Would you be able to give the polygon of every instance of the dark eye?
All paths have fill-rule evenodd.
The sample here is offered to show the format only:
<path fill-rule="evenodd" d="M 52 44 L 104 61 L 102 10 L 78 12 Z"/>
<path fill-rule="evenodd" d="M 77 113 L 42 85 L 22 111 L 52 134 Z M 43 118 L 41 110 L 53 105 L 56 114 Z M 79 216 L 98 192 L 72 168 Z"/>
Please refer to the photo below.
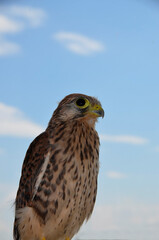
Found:
<path fill-rule="evenodd" d="M 79 98 L 76 102 L 77 106 L 81 106 L 80 107 L 84 106 L 86 102 L 85 99 Z"/>

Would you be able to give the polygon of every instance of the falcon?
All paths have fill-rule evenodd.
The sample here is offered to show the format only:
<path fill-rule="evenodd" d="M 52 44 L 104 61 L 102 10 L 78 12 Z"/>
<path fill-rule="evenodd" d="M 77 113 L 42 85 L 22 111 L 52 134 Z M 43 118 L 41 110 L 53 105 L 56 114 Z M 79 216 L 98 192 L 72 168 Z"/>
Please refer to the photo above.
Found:
<path fill-rule="evenodd" d="M 95 129 L 95 124 L 98 117 L 104 117 L 104 111 L 100 103 L 96 98 L 81 94 L 70 94 L 63 99 L 59 104 L 57 108 L 54 112 L 45 131 L 38 136 L 30 145 L 27 151 L 22 168 L 22 172 L 15 202 L 14 240 L 71 240 L 73 236 L 77 233 L 84 221 L 89 219 L 93 210 L 96 198 L 97 188 L 97 182 L 99 167 L 99 139 L 98 134 Z"/>

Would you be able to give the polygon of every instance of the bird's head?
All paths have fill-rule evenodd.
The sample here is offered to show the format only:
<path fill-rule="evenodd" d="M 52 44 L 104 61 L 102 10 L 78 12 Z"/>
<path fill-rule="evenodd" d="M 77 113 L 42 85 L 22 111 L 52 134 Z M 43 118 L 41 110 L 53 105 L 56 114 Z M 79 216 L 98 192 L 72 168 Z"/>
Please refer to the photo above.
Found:
<path fill-rule="evenodd" d="M 63 122 L 72 120 L 74 119 L 83 121 L 87 121 L 92 124 L 95 123 L 98 117 L 104 117 L 104 111 L 101 105 L 101 104 L 96 98 L 81 94 L 71 94 L 67 96 L 59 103 L 59 104 L 53 115 L 53 119 L 55 119 L 59 121 L 63 121 Z"/>

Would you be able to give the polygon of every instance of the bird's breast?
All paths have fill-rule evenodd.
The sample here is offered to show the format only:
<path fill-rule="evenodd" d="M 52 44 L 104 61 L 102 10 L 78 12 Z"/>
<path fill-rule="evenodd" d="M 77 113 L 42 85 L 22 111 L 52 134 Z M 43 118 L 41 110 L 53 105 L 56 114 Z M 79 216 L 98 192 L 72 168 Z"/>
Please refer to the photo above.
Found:
<path fill-rule="evenodd" d="M 57 148 L 53 148 L 53 151 L 50 150 L 50 159 L 45 172 L 37 190 L 37 192 L 34 198 L 34 205 L 37 212 L 43 220 L 45 226 L 44 230 L 48 237 L 55 236 L 55 239 L 61 239 L 59 234 L 71 237 L 77 232 L 85 219 L 88 219 L 92 212 L 96 198 L 97 186 L 97 180 L 99 164 L 98 162 L 99 142 L 97 133 L 90 129 L 89 135 L 84 129 L 79 133 L 76 129 L 75 133 L 70 136 L 66 142 L 59 138 L 56 144 Z M 63 134 L 63 139 L 65 139 L 65 134 Z"/>

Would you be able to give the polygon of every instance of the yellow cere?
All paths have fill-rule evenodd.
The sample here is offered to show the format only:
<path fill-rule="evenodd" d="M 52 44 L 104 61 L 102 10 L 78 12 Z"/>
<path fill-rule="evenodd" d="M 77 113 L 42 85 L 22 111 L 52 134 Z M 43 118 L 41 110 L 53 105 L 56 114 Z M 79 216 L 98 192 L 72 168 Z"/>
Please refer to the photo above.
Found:
<path fill-rule="evenodd" d="M 103 109 L 100 105 L 96 104 L 95 105 L 90 107 L 89 110 L 90 113 L 93 114 L 98 117 L 101 116 L 99 117 L 104 117 L 104 113 Z"/>

